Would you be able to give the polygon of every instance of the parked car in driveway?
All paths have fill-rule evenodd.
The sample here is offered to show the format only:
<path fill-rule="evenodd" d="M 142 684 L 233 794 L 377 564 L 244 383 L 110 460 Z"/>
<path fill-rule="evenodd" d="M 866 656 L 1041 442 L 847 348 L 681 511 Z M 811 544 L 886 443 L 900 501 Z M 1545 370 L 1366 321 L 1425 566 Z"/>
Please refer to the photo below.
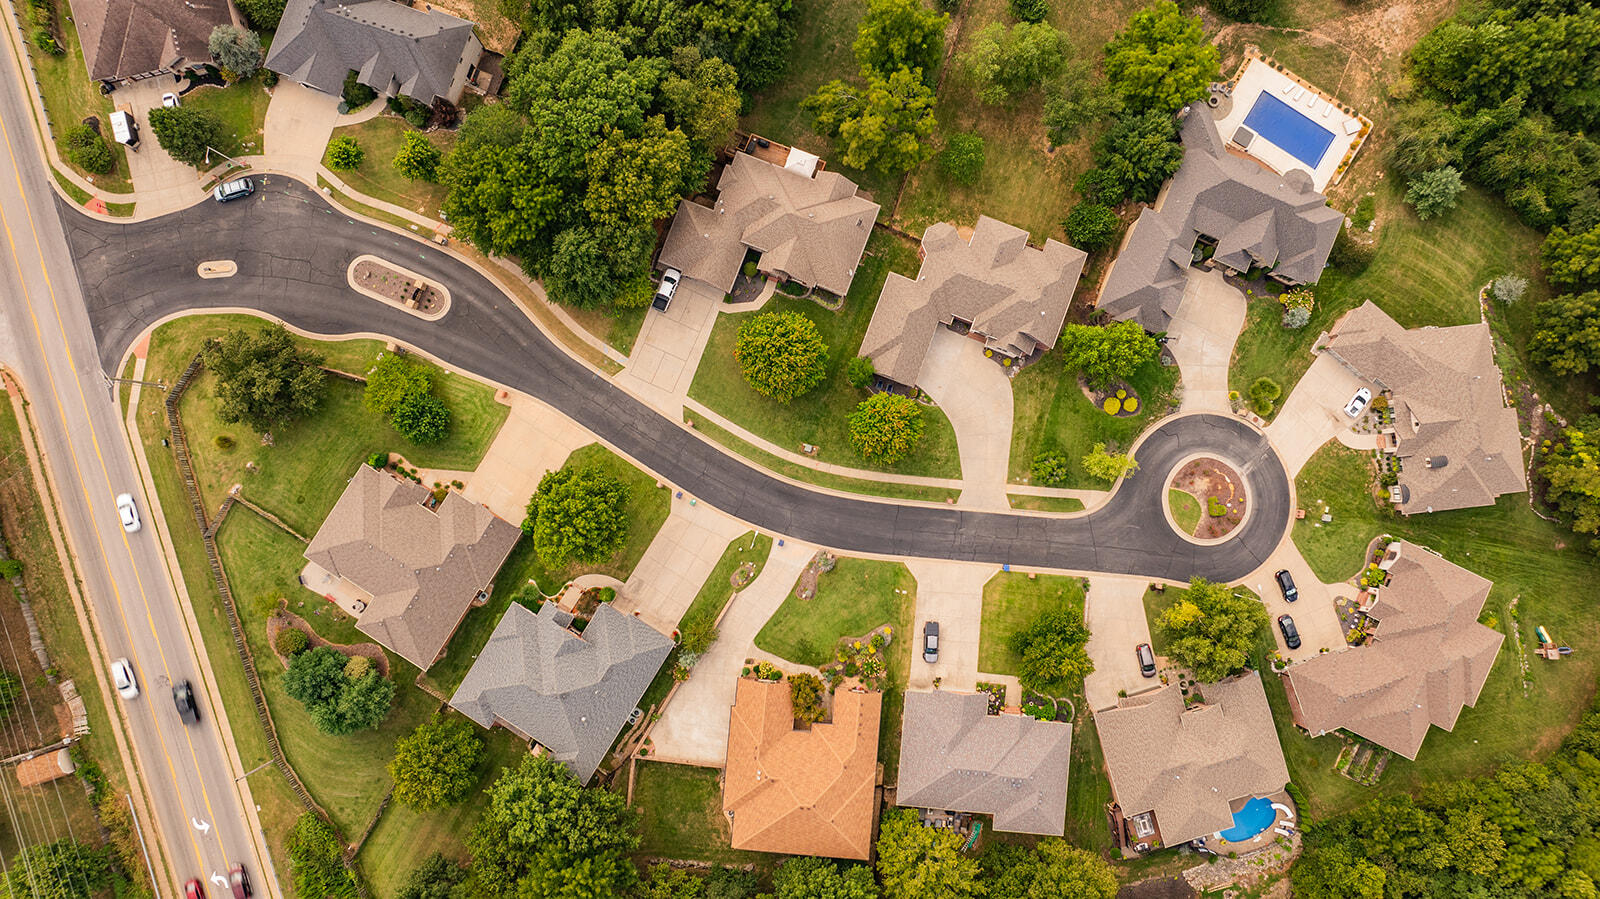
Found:
<path fill-rule="evenodd" d="M 652 307 L 659 311 L 666 311 L 669 306 L 681 279 L 681 272 L 674 268 L 668 268 L 663 274 L 652 302 Z"/>
<path fill-rule="evenodd" d="M 1152 648 L 1149 643 L 1141 643 L 1136 648 L 1136 655 L 1140 668 L 1141 675 L 1147 678 L 1155 677 L 1157 670 Z"/>
<path fill-rule="evenodd" d="M 251 178 L 245 177 L 229 181 L 219 185 L 214 189 L 213 194 L 216 201 L 220 203 L 224 203 L 251 195 L 255 189 Z"/>
<path fill-rule="evenodd" d="M 1345 408 L 1346 415 L 1352 418 L 1358 418 L 1368 405 L 1372 398 L 1371 390 L 1363 386 L 1354 395 Z"/>
<path fill-rule="evenodd" d="M 114 684 L 119 694 L 122 698 L 130 700 L 138 697 L 140 693 L 135 675 L 129 660 L 125 657 L 116 659 L 112 662 L 111 669 Z"/>
<path fill-rule="evenodd" d="M 165 108 L 175 108 L 180 106 L 179 96 L 176 93 L 168 92 L 162 94 L 162 106 Z"/>
<path fill-rule="evenodd" d="M 1287 569 L 1276 571 L 1275 579 L 1286 602 L 1294 603 L 1298 598 L 1298 590 L 1290 573 Z"/>
<path fill-rule="evenodd" d="M 923 655 L 924 661 L 931 664 L 938 661 L 938 649 L 940 628 L 937 621 L 929 621 L 925 623 L 924 636 L 924 644 Z"/>
<path fill-rule="evenodd" d="M 123 493 L 116 496 L 116 504 L 121 524 L 125 532 L 132 533 L 138 532 L 141 527 L 140 517 L 131 494 Z"/>
<path fill-rule="evenodd" d="M 1284 614 L 1277 619 L 1278 626 L 1284 638 L 1286 646 L 1291 650 L 1300 648 L 1301 640 L 1294 622 L 1291 616 Z"/>
<path fill-rule="evenodd" d="M 182 721 L 186 724 L 193 725 L 200 721 L 198 707 L 190 681 L 185 680 L 174 686 L 172 692 L 175 705 Z"/>

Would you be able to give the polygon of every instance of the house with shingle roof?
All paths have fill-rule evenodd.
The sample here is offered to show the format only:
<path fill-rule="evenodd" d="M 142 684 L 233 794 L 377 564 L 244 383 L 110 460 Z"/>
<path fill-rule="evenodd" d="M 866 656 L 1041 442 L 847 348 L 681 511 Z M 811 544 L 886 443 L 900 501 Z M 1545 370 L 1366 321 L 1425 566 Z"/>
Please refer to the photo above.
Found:
<path fill-rule="evenodd" d="M 1114 797 L 1132 843 L 1143 842 L 1170 847 L 1232 827 L 1232 813 L 1252 798 L 1274 795 L 1290 780 L 1260 676 L 1253 671 L 1201 688 L 1204 702 L 1188 709 L 1178 685 L 1170 685 L 1132 697 L 1120 698 L 1118 706 L 1093 713 Z"/>
<path fill-rule="evenodd" d="M 988 715 L 988 694 L 936 691 L 906 692 L 896 804 L 901 806 L 992 815 L 995 830 L 1061 836 L 1064 830 L 1072 725 L 1015 714 Z"/>
<path fill-rule="evenodd" d="M 1184 295 L 1189 268 L 1203 256 L 1196 247 L 1213 249 L 1206 264 L 1236 274 L 1257 267 L 1268 269 L 1268 277 L 1291 286 L 1318 281 L 1345 216 L 1327 205 L 1325 196 L 1313 190 L 1311 175 L 1299 169 L 1277 174 L 1249 157 L 1231 154 L 1218 133 L 1212 111 L 1202 103 L 1188 107 L 1180 127 L 1184 160 L 1154 205 L 1143 209 L 1108 273 L 1097 306 L 1119 320 L 1137 320 L 1149 333 L 1165 332 Z"/>
<path fill-rule="evenodd" d="M 1499 495 L 1527 491 L 1520 429 L 1515 410 L 1507 404 L 1501 373 L 1495 363 L 1493 341 L 1487 322 L 1456 326 L 1404 329 L 1369 300 L 1345 315 L 1320 342 L 1321 350 L 1389 396 L 1394 422 L 1383 430 L 1383 450 L 1399 458 L 1401 469 L 1390 500 L 1404 514 L 1493 505 Z"/>
<path fill-rule="evenodd" d="M 357 594 L 357 629 L 425 671 L 437 660 L 469 608 L 486 600 L 498 570 L 521 535 L 519 529 L 453 491 L 437 502 L 423 485 L 362 464 L 304 552 L 310 566 L 340 581 L 342 591 Z"/>
<path fill-rule="evenodd" d="M 91 80 L 108 84 L 166 73 L 179 73 L 213 62 L 208 43 L 215 26 L 235 24 L 229 0 L 70 0 L 72 20 L 80 39 L 85 65 Z"/>
<path fill-rule="evenodd" d="M 1342 729 L 1358 735 L 1414 761 L 1431 726 L 1452 730 L 1464 706 L 1475 705 L 1505 637 L 1477 620 L 1493 583 L 1415 544 L 1396 542 L 1388 547 L 1383 565 L 1388 570 L 1388 583 L 1373 593 L 1365 612 L 1372 635 L 1364 646 L 1314 657 L 1290 667 L 1283 675 L 1295 724 L 1316 736 Z"/>
<path fill-rule="evenodd" d="M 731 846 L 736 849 L 859 860 L 869 859 L 876 808 L 877 753 L 882 694 L 855 687 L 841 687 L 832 694 L 831 721 L 814 723 L 807 729 L 796 729 L 788 683 L 739 679 L 731 716 L 722 805 L 730 820 Z"/>
<path fill-rule="evenodd" d="M 549 601 L 535 613 L 516 603 L 509 607 L 449 703 L 484 727 L 503 726 L 525 739 L 539 743 L 570 768 L 581 783 L 588 783 L 672 649 L 673 641 L 638 618 L 619 611 L 602 602 L 581 632 L 574 629 L 574 618 Z"/>
<path fill-rule="evenodd" d="M 947 327 L 983 342 L 987 350 L 1020 361 L 1052 347 L 1058 337 L 1087 256 L 1083 251 L 1051 239 L 1041 247 L 1031 246 L 1027 231 L 982 215 L 966 239 L 949 223 L 936 223 L 925 229 L 919 252 L 922 262 L 916 280 L 890 272 L 862 343 L 861 355 L 870 357 L 879 376 L 908 387 L 915 386 L 936 327 Z"/>
<path fill-rule="evenodd" d="M 746 152 L 737 152 L 721 174 L 714 204 L 708 207 L 687 198 L 681 201 L 658 259 L 658 267 L 678 269 L 686 277 L 708 284 L 721 294 L 731 292 L 748 250 L 759 253 L 758 271 L 771 277 L 842 296 L 848 292 L 880 207 L 859 192 L 856 184 L 837 172 L 816 170 L 816 157 L 802 153 L 806 166 L 777 165 Z"/>
<path fill-rule="evenodd" d="M 391 0 L 289 0 L 264 63 L 265 68 L 324 93 L 340 95 L 348 72 L 357 71 L 357 81 L 384 97 L 403 96 L 431 106 L 438 98 L 457 104 L 484 51 L 473 24 L 434 7 L 416 8 Z"/>

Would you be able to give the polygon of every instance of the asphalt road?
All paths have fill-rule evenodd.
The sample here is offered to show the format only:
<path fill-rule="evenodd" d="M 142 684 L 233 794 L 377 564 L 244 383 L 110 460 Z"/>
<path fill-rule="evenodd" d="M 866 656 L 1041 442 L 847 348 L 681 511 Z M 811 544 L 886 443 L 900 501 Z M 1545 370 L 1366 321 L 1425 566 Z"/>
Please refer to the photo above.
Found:
<path fill-rule="evenodd" d="M 130 225 L 100 222 L 63 210 L 103 368 L 113 370 L 139 332 L 164 317 L 209 307 L 246 306 L 318 334 L 382 333 L 459 367 L 538 397 L 587 427 L 679 488 L 760 528 L 844 551 L 981 561 L 1182 579 L 1197 575 L 1219 580 L 1237 579 L 1260 565 L 1278 544 L 1288 524 L 1290 493 L 1285 471 L 1263 435 L 1231 416 L 1197 416 L 1174 419 L 1153 432 L 1137 450 L 1142 475 L 1131 478 L 1108 504 L 1089 516 L 1068 519 L 907 505 L 829 495 L 780 481 L 742 463 L 645 406 L 553 345 L 518 308 L 476 270 L 430 244 L 350 219 L 334 211 L 314 190 L 284 177 L 269 176 L 255 196 L 228 204 L 205 203 L 162 219 Z M 1165 471 L 1191 452 L 1213 452 L 1235 463 L 1250 483 L 1255 509 L 1234 539 L 1220 546 L 1197 547 L 1172 532 L 1161 511 Z M 384 256 L 450 286 L 454 305 L 438 323 L 426 322 L 353 292 L 345 280 L 348 263 L 362 252 Z M 195 272 L 201 261 L 234 259 L 240 273 L 226 280 L 201 280 Z"/>
<path fill-rule="evenodd" d="M 212 880 L 211 895 L 219 895 L 218 883 L 232 866 L 243 864 L 265 880 L 242 798 L 221 739 L 217 711 L 203 685 L 198 660 L 152 526 L 130 535 L 120 527 L 114 496 L 125 491 L 136 495 L 140 509 L 148 511 L 114 397 L 100 369 L 94 337 L 43 159 L 33 134 L 34 123 L 9 58 L 0 85 L 0 219 L 5 239 L 0 256 L 0 359 L 18 374 L 39 427 L 42 446 L 59 486 L 65 532 L 110 656 L 131 658 L 143 693 L 134 700 L 115 700 L 123 709 L 134 751 L 157 821 L 142 821 L 147 835 L 162 834 L 166 860 L 156 859 L 168 895 L 190 877 Z M 173 683 L 194 681 L 203 719 L 196 727 L 181 723 L 170 694 Z M 87 703 L 101 703 L 97 689 L 79 679 Z M 111 734 L 95 736 L 111 746 Z"/>

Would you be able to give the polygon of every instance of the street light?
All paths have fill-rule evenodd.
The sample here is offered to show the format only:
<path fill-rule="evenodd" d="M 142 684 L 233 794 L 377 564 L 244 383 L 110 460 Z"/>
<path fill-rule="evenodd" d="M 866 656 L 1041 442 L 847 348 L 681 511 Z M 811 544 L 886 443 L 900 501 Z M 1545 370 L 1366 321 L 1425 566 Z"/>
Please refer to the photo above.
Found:
<path fill-rule="evenodd" d="M 237 161 L 226 154 L 207 145 L 206 149 L 205 164 L 209 166 L 210 162 L 210 157 L 213 152 L 226 159 L 231 163 L 238 165 Z"/>

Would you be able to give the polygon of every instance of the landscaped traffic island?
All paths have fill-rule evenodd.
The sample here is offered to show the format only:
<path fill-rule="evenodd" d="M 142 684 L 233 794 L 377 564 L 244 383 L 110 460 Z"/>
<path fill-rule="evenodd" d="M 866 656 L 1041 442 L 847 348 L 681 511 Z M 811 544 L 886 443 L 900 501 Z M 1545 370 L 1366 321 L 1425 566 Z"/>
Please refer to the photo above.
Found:
<path fill-rule="evenodd" d="M 1179 466 L 1169 481 L 1166 499 L 1169 520 L 1179 532 L 1198 540 L 1217 540 L 1227 537 L 1245 520 L 1247 500 L 1243 479 L 1231 466 L 1213 457 L 1201 456 L 1190 459 Z"/>

